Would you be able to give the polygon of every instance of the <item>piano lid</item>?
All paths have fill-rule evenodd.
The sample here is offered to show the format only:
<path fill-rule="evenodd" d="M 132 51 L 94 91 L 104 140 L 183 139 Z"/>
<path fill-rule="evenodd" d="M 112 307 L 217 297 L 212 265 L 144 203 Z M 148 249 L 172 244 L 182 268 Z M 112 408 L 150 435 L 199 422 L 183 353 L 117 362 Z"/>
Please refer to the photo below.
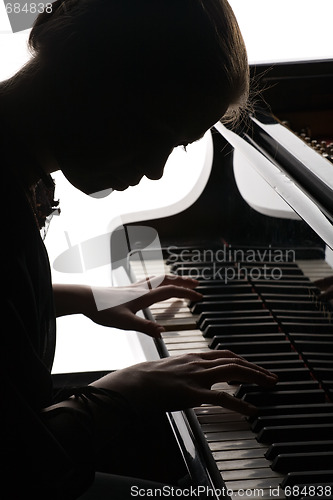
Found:
<path fill-rule="evenodd" d="M 269 140 L 274 142 L 274 154 L 269 155 L 266 149 L 261 150 L 261 143 L 253 140 L 251 135 L 246 133 L 242 137 L 227 128 L 219 122 L 215 126 L 216 130 L 238 151 L 244 155 L 253 168 L 290 207 L 321 237 L 329 247 L 333 250 L 333 177 L 330 171 L 332 167 L 330 163 L 308 148 L 306 162 L 302 163 L 302 148 L 297 149 L 299 139 L 291 133 L 289 139 L 289 151 L 285 150 L 284 146 L 269 135 Z M 283 129 L 280 135 L 284 135 L 285 128 L 276 123 L 278 129 Z M 312 152 L 315 160 L 310 164 Z M 318 163 L 319 168 L 310 168 Z M 284 156 L 281 163 L 280 156 Z M 291 146 L 296 143 L 295 149 Z M 265 133 L 265 129 L 259 129 Z M 309 161 L 308 153 L 311 153 Z M 258 125 L 260 122 L 255 119 Z M 319 170 L 322 165 L 322 171 Z"/>

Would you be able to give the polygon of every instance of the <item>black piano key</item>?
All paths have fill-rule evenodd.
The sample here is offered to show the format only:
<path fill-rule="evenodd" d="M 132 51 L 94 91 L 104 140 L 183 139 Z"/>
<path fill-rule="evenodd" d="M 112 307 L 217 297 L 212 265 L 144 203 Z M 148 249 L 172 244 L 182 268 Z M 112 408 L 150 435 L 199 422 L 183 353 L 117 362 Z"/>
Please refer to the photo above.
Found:
<path fill-rule="evenodd" d="M 226 301 L 216 301 L 218 300 L 207 301 L 203 300 L 192 305 L 190 309 L 193 314 L 198 314 L 202 313 L 206 311 L 227 311 L 248 310 L 259 310 L 265 307 L 260 300 L 234 300 Z"/>
<path fill-rule="evenodd" d="M 300 485 L 313 485 L 311 486 L 320 485 L 333 485 L 333 469 L 329 470 L 325 469 L 324 470 L 318 471 L 289 472 L 280 485 L 284 489 L 289 486 Z"/>
<path fill-rule="evenodd" d="M 269 325 L 275 325 L 277 332 L 279 327 L 279 326 L 273 317 L 267 316 L 261 316 L 257 315 L 249 316 L 245 316 L 241 317 L 228 315 L 224 317 L 217 315 L 214 317 L 207 318 L 197 321 L 199 328 L 203 331 L 210 325 L 222 324 L 239 325 L 249 325 L 254 324 L 259 325 L 263 323 Z M 242 333 L 246 333 L 246 329 L 245 331 Z"/>
<path fill-rule="evenodd" d="M 307 311 L 305 310 L 312 311 L 316 311 L 318 306 L 312 301 L 308 300 L 299 300 L 295 301 L 278 299 L 277 300 L 265 298 L 265 303 L 270 310 L 279 309 L 290 310 Z"/>
<path fill-rule="evenodd" d="M 252 291 L 253 287 L 252 284 L 248 282 L 245 278 L 241 278 L 234 281 L 228 280 L 230 281 L 227 281 L 219 279 L 209 279 L 209 280 L 202 278 L 198 277 L 199 286 L 211 287 L 220 286 L 225 286 L 230 287 L 242 285 L 248 286 Z"/>
<path fill-rule="evenodd" d="M 272 284 L 272 286 L 276 285 L 277 283 L 282 286 L 293 286 L 291 285 L 300 286 L 307 286 L 312 287 L 314 286 L 310 279 L 306 276 L 301 274 L 296 276 L 288 277 L 281 277 L 278 281 L 274 280 L 260 279 L 253 281 L 252 284 L 254 286 L 261 286 L 261 285 L 265 286 L 271 284 Z"/>
<path fill-rule="evenodd" d="M 328 381 L 333 379 L 333 368 L 317 368 L 317 366 L 315 365 L 311 365 L 310 363 L 310 366 L 313 372 L 315 377 L 322 382 L 325 380 L 329 380 Z M 329 386 L 329 381 L 328 384 Z"/>
<path fill-rule="evenodd" d="M 259 277 L 263 277 L 272 276 L 272 273 L 269 271 L 275 270 L 277 266 L 276 263 L 266 263 L 263 265 L 257 262 L 256 263 L 240 262 L 237 268 L 247 270 L 247 275 L 255 284 Z M 287 277 L 294 280 L 299 276 L 303 277 L 304 275 L 301 269 L 296 265 L 288 265 L 285 263 L 281 264 L 283 265 L 279 265 L 279 274 L 282 279 Z M 251 269 L 253 270 L 251 276 Z"/>
<path fill-rule="evenodd" d="M 318 289 L 313 285 L 311 283 L 307 284 L 300 284 L 294 281 L 291 285 L 281 284 L 280 280 L 272 284 L 258 284 L 254 282 L 253 286 L 257 292 L 262 293 L 280 293 L 288 295 L 291 295 L 295 293 L 307 296 L 311 293 L 320 293 Z"/>
<path fill-rule="evenodd" d="M 280 324 L 283 330 L 291 334 L 296 333 L 303 333 L 326 334 L 333 334 L 333 324 L 327 321 L 324 323 L 319 323 L 321 324 L 315 323 L 302 321 L 296 322 L 280 321 Z"/>
<path fill-rule="evenodd" d="M 274 352 L 260 353 L 248 354 L 247 359 L 255 363 L 267 362 L 271 361 L 273 363 L 282 363 L 282 367 L 285 366 L 284 363 L 293 363 L 293 362 L 300 364 L 304 367 L 304 363 L 300 360 L 298 352 L 292 351 L 284 352 L 280 352 L 272 351 Z"/>
<path fill-rule="evenodd" d="M 311 471 L 322 470 L 326 467 L 333 467 L 333 451 L 319 451 L 315 452 L 283 454 L 277 456 L 274 460 L 271 466 L 271 469 L 278 472 L 286 473 L 291 471 L 295 472 L 300 471 Z"/>
<path fill-rule="evenodd" d="M 303 355 L 305 360 L 307 364 L 311 369 L 319 380 L 324 380 L 322 379 L 331 380 L 333 377 L 333 372 L 332 374 L 333 366 L 333 355 L 327 352 L 316 353 L 312 353 L 304 352 Z"/>
<path fill-rule="evenodd" d="M 181 269 L 187 269 L 191 272 L 198 269 L 212 269 L 217 266 L 211 260 L 210 262 L 198 261 L 194 263 L 193 261 L 189 261 L 187 262 L 177 262 L 171 265 L 170 267 L 171 271 L 175 272 Z M 233 262 L 229 262 L 225 264 L 218 267 L 222 269 L 228 268 L 232 266 L 234 267 L 234 263 Z"/>
<path fill-rule="evenodd" d="M 263 416 L 266 415 L 273 415 L 290 414 L 290 415 L 306 413 L 316 413 L 333 412 L 333 405 L 330 403 L 311 403 L 307 404 L 297 404 L 281 405 L 261 406 L 259 409 L 259 415 Z M 251 420 L 254 420 L 253 416 Z"/>
<path fill-rule="evenodd" d="M 246 334 L 246 335 L 259 333 L 263 334 L 274 333 L 280 332 L 277 323 L 272 322 L 254 323 L 244 323 L 242 322 L 236 325 L 234 324 L 224 324 L 222 323 L 210 324 L 202 330 L 204 337 L 211 338 L 220 334 L 223 338 L 223 334 Z M 279 334 L 280 337 L 285 339 L 285 334 Z"/>
<path fill-rule="evenodd" d="M 297 353 L 291 351 L 284 353 L 277 353 L 276 359 L 272 353 L 264 353 L 246 354 L 245 357 L 248 361 L 258 364 L 267 369 L 275 373 L 279 378 L 279 382 L 291 381 L 301 381 L 312 380 L 312 377 L 308 367 L 305 366 L 303 361 L 299 358 Z M 288 358 L 287 355 L 291 355 Z"/>
<path fill-rule="evenodd" d="M 322 362 L 321 360 L 311 359 L 307 361 L 310 366 L 314 369 L 316 373 L 321 374 L 321 378 L 325 378 L 329 380 L 333 379 L 333 364 L 329 365 L 327 364 L 330 362 Z"/>
<path fill-rule="evenodd" d="M 314 320 L 318 319 L 327 321 L 328 318 L 326 316 L 323 312 L 317 309 L 313 309 L 309 311 L 305 310 L 289 309 L 278 309 L 272 308 L 271 312 L 273 315 L 281 320 L 287 320 L 299 318 L 304 319 L 310 319 Z"/>
<path fill-rule="evenodd" d="M 240 266 L 255 267 L 266 265 L 267 267 L 271 267 L 273 268 L 277 266 L 277 262 L 272 260 L 268 258 L 263 258 L 263 255 L 258 253 L 259 257 L 261 258 L 257 260 L 253 259 L 246 261 L 248 260 L 242 259 L 235 259 Z M 279 262 L 280 265 L 281 263 L 281 268 L 286 269 L 290 269 L 299 270 L 300 272 L 300 267 L 295 263 L 296 262 L 283 260 L 283 262 Z"/>
<path fill-rule="evenodd" d="M 333 451 L 333 441 L 327 440 L 324 441 L 311 441 L 295 442 L 273 443 L 268 449 L 265 454 L 266 459 L 272 461 L 280 454 L 303 453 L 331 451 Z M 290 467 L 289 471 L 292 469 Z"/>
<path fill-rule="evenodd" d="M 269 391 L 284 390 L 310 390 L 319 388 L 319 383 L 311 378 L 306 380 L 296 381 L 294 379 L 284 382 L 279 381 L 273 388 L 261 388 L 261 391 L 265 391 L 265 392 Z M 246 394 L 250 392 L 258 392 L 258 386 L 255 384 L 241 384 L 235 393 L 235 397 L 242 398 Z"/>
<path fill-rule="evenodd" d="M 332 341 L 326 340 L 327 341 L 313 340 L 307 340 L 299 339 L 295 338 L 294 343 L 298 351 L 302 352 L 312 350 L 312 351 L 323 352 L 333 353 L 333 339 Z"/>
<path fill-rule="evenodd" d="M 277 342 L 282 342 L 286 340 L 284 334 L 276 333 L 262 333 L 256 334 L 252 333 L 250 336 L 248 333 L 242 335 L 237 333 L 236 334 L 237 330 L 235 330 L 235 333 L 220 335 L 215 335 L 209 345 L 210 348 L 213 349 L 220 344 L 227 342 L 241 343 L 242 344 L 247 342 L 250 340 L 254 343 Z M 233 331 L 231 328 L 231 332 Z"/>
<path fill-rule="evenodd" d="M 298 441 L 313 440 L 315 441 L 328 439 L 333 440 L 333 424 L 327 423 L 319 426 L 316 424 L 294 425 L 282 426 L 272 426 L 261 429 L 256 438 L 259 443 L 271 443 L 287 441 Z"/>
<path fill-rule="evenodd" d="M 243 396 L 243 400 L 256 406 L 280 405 L 287 404 L 300 404 L 321 403 L 325 402 L 325 393 L 321 390 L 314 389 L 312 390 L 279 391 L 279 390 L 267 392 L 261 391 L 248 393 Z"/>
<path fill-rule="evenodd" d="M 289 273 L 286 269 L 282 271 L 281 278 L 279 278 L 279 282 L 297 282 L 301 284 L 309 283 L 309 279 L 302 274 L 295 274 L 291 272 Z M 270 270 L 271 271 L 266 272 L 266 277 L 268 277 L 269 278 L 265 280 L 266 284 L 268 280 L 271 280 L 272 282 L 276 282 L 276 279 L 271 279 L 274 278 L 274 271 Z M 251 277 L 247 280 L 254 285 L 260 281 L 261 280 L 255 279 L 251 279 Z M 265 269 L 261 269 L 264 276 L 265 270 Z M 244 275 L 246 276 L 246 272 Z"/>
<path fill-rule="evenodd" d="M 305 304 L 309 304 L 312 303 L 316 305 L 313 295 L 294 294 L 286 295 L 288 294 L 278 293 L 261 293 L 260 295 L 263 299 L 265 302 L 270 301 L 276 301 L 295 302 L 299 301 Z"/>
<path fill-rule="evenodd" d="M 302 324 L 308 325 L 309 322 L 314 325 L 329 324 L 333 323 L 329 323 L 329 319 L 324 316 L 320 311 L 313 311 L 308 314 L 299 310 L 300 314 L 298 315 L 294 314 L 286 315 L 275 315 L 276 319 L 280 324 L 291 323 L 291 320 L 295 321 L 299 319 L 303 322 Z M 318 312 L 318 315 L 314 314 Z M 296 324 L 300 324 L 299 322 Z"/>
<path fill-rule="evenodd" d="M 281 352 L 285 351 L 286 352 L 290 351 L 290 346 L 289 342 L 280 340 L 282 341 L 273 342 L 244 342 L 240 343 L 232 342 L 222 342 L 218 344 L 215 348 L 217 350 L 229 350 L 235 353 L 244 357 L 248 354 L 253 353 L 259 353 L 268 352 L 272 349 Z"/>
<path fill-rule="evenodd" d="M 188 269 L 190 273 L 195 271 L 193 270 L 198 270 L 207 269 L 216 270 L 217 266 L 216 262 L 212 261 L 208 262 L 200 261 L 193 262 L 192 260 L 187 262 L 181 262 L 175 263 L 171 266 L 171 270 L 176 271 Z M 229 261 L 225 263 L 219 263 L 218 268 L 221 270 L 227 270 L 231 267 L 235 267 L 235 262 Z M 221 277 L 216 277 L 215 280 L 221 280 Z"/>
<path fill-rule="evenodd" d="M 196 287 L 196 290 L 204 296 L 209 295 L 214 295 L 235 294 L 252 293 L 253 289 L 252 285 L 246 283 L 240 284 L 233 284 L 235 283 L 225 284 L 213 285 L 209 283 L 201 284 Z"/>
<path fill-rule="evenodd" d="M 225 301 L 230 300 L 234 301 L 237 300 L 259 300 L 259 296 L 258 294 L 254 292 L 246 293 L 234 293 L 231 292 L 227 293 L 222 293 L 210 294 L 204 295 L 204 296 L 203 300 L 207 302 L 214 300 L 214 301 L 219 300 Z M 192 304 L 193 303 L 190 303 L 190 308 Z"/>
<path fill-rule="evenodd" d="M 290 332 L 292 333 L 288 333 L 288 337 L 293 341 L 298 342 L 302 341 L 319 342 L 329 342 L 333 339 L 333 335 L 328 333 L 319 333 L 314 332 L 310 333 L 298 333 Z M 325 352 L 327 351 L 323 351 L 321 352 Z"/>
<path fill-rule="evenodd" d="M 324 423 L 333 423 L 333 413 L 323 413 L 315 414 L 313 413 L 307 414 L 303 414 L 285 415 L 280 415 L 260 416 L 256 418 L 251 427 L 253 432 L 257 433 L 261 431 L 264 427 L 277 426 L 284 426 L 300 424 L 300 425 L 311 424 L 321 425 Z"/>
<path fill-rule="evenodd" d="M 308 368 L 304 367 L 303 363 L 300 361 L 301 368 L 287 368 L 289 367 L 281 368 L 275 368 L 274 365 L 270 365 L 265 363 L 261 363 L 261 367 L 268 369 L 278 376 L 280 382 L 290 381 L 291 380 L 295 381 L 300 380 L 308 380 L 312 378 L 311 374 Z"/>
<path fill-rule="evenodd" d="M 206 321 L 208 322 L 212 320 L 219 319 L 223 322 L 230 320 L 230 322 L 239 321 L 243 319 L 249 322 L 255 321 L 257 318 L 257 321 L 264 321 L 268 319 L 275 321 L 270 312 L 266 309 L 257 309 L 253 310 L 249 310 L 241 311 L 243 310 L 231 311 L 205 311 L 200 314 L 197 319 L 197 323 L 199 327 Z"/>
<path fill-rule="evenodd" d="M 302 354 L 304 358 L 309 360 L 312 359 L 318 361 L 320 360 L 323 363 L 330 363 L 324 366 L 332 366 L 333 360 L 333 354 L 329 352 L 314 352 L 304 351 Z"/>

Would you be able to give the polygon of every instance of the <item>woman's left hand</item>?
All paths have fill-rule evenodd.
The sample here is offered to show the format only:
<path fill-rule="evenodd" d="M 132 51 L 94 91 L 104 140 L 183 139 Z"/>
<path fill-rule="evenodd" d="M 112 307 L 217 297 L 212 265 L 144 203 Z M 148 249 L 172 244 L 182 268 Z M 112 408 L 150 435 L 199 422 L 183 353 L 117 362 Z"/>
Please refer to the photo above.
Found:
<path fill-rule="evenodd" d="M 157 302 L 169 299 L 173 297 L 187 299 L 193 301 L 201 300 L 202 296 L 193 289 L 199 284 L 195 279 L 172 276 L 162 278 L 151 278 L 126 287 L 101 287 L 92 289 L 88 286 L 74 285 L 54 285 L 55 294 L 58 316 L 66 314 L 82 313 L 96 323 L 104 326 L 113 327 L 125 330 L 136 330 L 158 339 L 164 328 L 159 324 L 136 315 L 138 311 L 146 308 Z M 75 307 L 70 305 L 76 302 Z M 158 286 L 153 285 L 160 282 Z"/>
<path fill-rule="evenodd" d="M 329 277 L 324 278 L 314 281 L 314 283 L 321 291 L 320 295 L 317 297 L 321 300 L 328 301 L 330 301 L 333 306 L 333 276 L 329 276 Z"/>

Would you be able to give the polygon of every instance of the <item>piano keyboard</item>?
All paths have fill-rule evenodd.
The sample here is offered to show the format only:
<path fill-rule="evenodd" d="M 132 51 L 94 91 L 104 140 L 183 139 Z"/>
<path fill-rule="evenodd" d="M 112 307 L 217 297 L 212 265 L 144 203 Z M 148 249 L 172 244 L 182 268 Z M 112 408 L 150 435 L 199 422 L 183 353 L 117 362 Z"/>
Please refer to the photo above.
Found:
<path fill-rule="evenodd" d="M 241 496 L 264 499 L 281 498 L 333 498 L 333 325 L 330 306 L 322 304 L 317 298 L 318 291 L 311 281 L 333 274 L 330 267 L 324 260 L 304 260 L 274 265 L 282 270 L 279 279 L 258 279 L 250 270 L 265 265 L 267 269 L 274 264 L 268 262 L 242 263 L 243 274 L 228 282 L 226 274 L 215 280 L 212 263 L 202 262 L 191 264 L 180 262 L 165 263 L 166 272 L 193 276 L 193 266 L 200 282 L 198 289 L 204 296 L 202 301 L 191 305 L 180 299 L 171 299 L 151 306 L 150 310 L 156 321 L 166 328 L 163 339 L 170 356 L 194 352 L 203 352 L 213 349 L 228 349 L 279 374 L 279 382 L 273 390 L 263 390 L 256 385 L 219 383 L 212 387 L 245 399 L 259 407 L 259 417 L 250 419 L 220 407 L 205 405 L 194 409 L 197 418 L 227 489 Z M 131 262 L 136 279 L 144 278 L 140 262 Z M 153 262 L 149 262 L 149 269 L 153 272 Z M 205 279 L 199 274 L 205 270 Z"/>

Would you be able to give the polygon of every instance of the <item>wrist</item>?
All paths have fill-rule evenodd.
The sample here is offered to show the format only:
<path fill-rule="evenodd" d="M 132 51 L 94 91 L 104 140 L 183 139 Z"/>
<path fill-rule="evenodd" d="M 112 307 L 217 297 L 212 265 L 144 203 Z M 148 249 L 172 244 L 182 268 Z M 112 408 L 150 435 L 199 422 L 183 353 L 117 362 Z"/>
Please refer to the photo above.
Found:
<path fill-rule="evenodd" d="M 89 285 L 56 284 L 53 287 L 56 317 L 74 314 L 88 314 L 92 312 L 95 304 L 92 292 Z"/>

